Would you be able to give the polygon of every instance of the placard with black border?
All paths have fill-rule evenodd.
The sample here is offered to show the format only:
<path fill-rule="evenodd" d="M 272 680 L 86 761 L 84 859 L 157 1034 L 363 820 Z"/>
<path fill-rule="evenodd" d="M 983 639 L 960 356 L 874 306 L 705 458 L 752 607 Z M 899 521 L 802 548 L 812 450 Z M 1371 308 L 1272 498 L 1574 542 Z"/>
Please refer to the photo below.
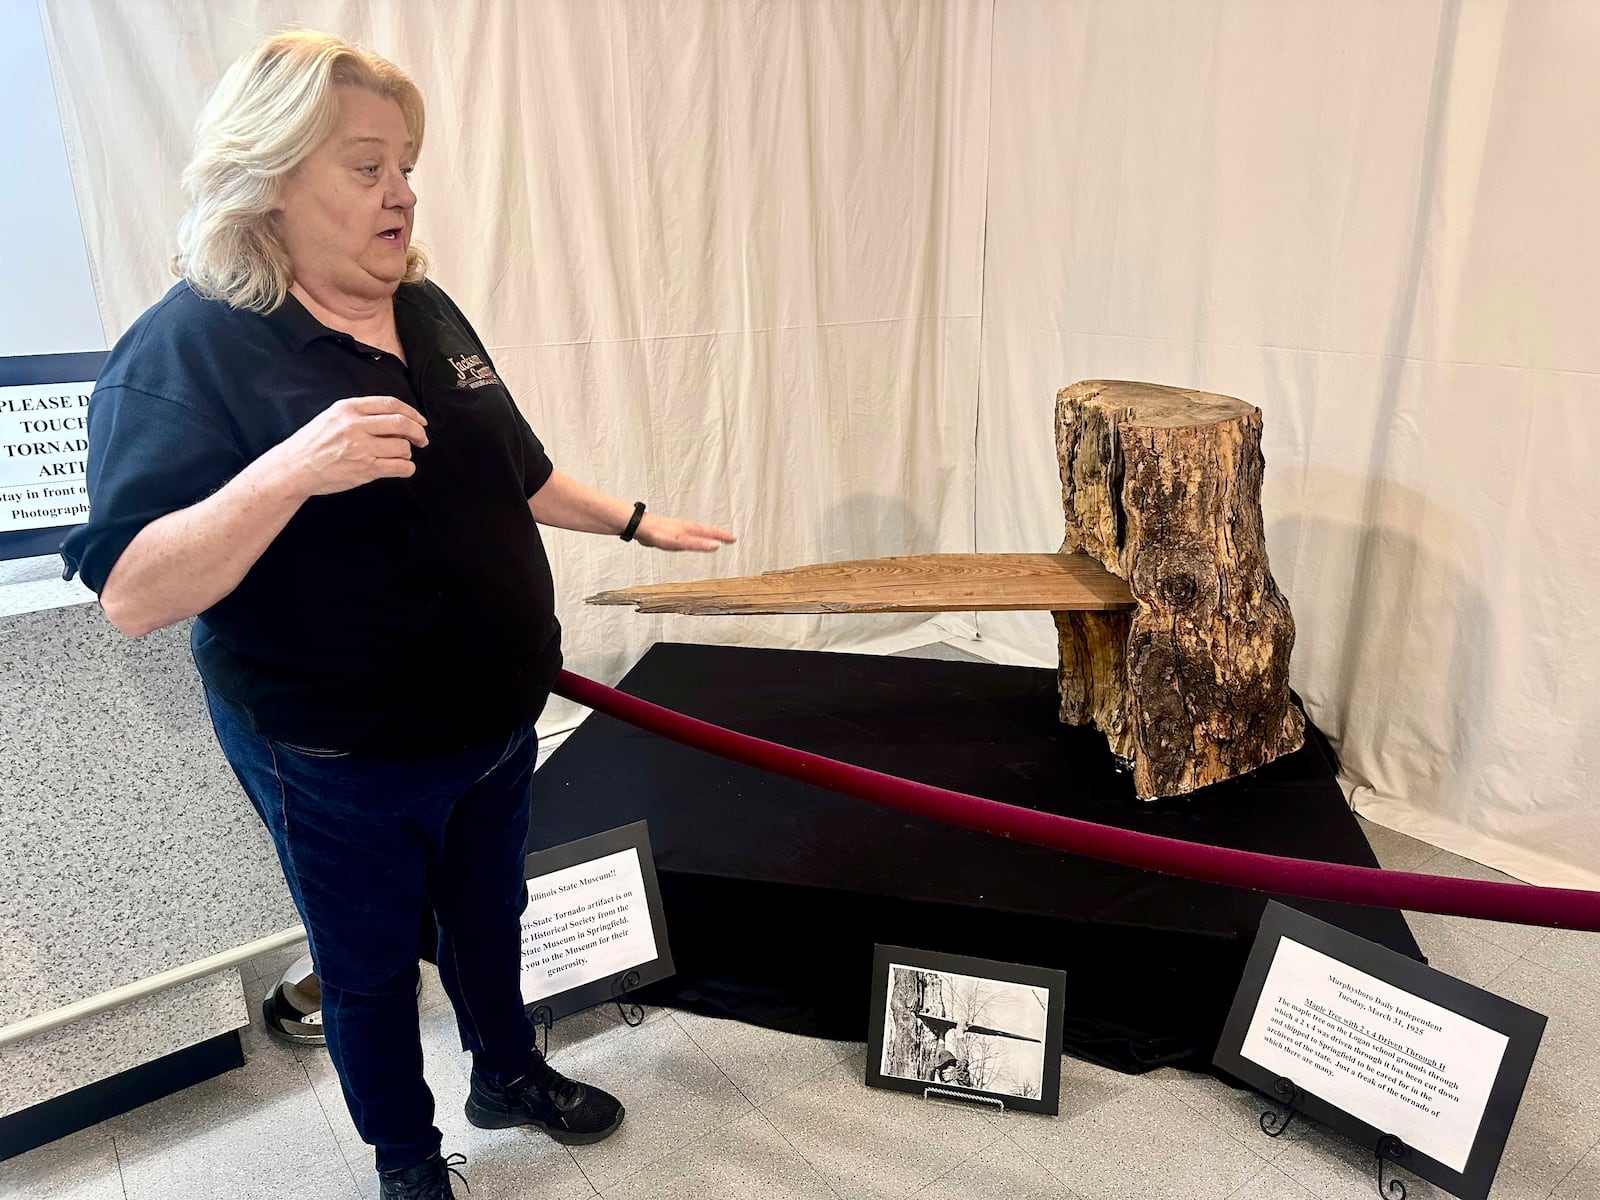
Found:
<path fill-rule="evenodd" d="M 628 992 L 673 975 L 674 968 L 646 821 L 641 821 L 529 854 L 524 863 L 530 902 L 523 914 L 523 1000 L 530 1009 L 549 1008 L 551 1020 L 622 997 L 619 985 L 626 978 Z M 573 983 L 550 990 L 569 971 Z"/>
<path fill-rule="evenodd" d="M 0 357 L 0 560 L 57 554 L 67 532 L 87 519 L 85 481 L 87 400 L 109 354 L 105 351 Z M 22 410 L 18 402 L 65 401 L 69 407 Z M 46 515 L 58 511 L 64 514 L 60 519 Z"/>
<path fill-rule="evenodd" d="M 919 1094 L 956 1095 L 1001 1102 L 1006 1108 L 1054 1115 L 1058 1113 L 1065 992 L 1064 971 L 880 944 L 875 947 L 865 1081 L 868 1085 Z"/>
<path fill-rule="evenodd" d="M 1295 1109 L 1376 1151 L 1381 1138 L 1397 1136 L 1406 1144 L 1401 1167 L 1465 1200 L 1486 1200 L 1546 1024 L 1546 1017 L 1279 903 L 1269 901 L 1214 1058 L 1216 1066 L 1268 1094 L 1281 1077 L 1296 1087 Z M 1457 1045 L 1467 1052 L 1466 1059 L 1448 1063 L 1429 1051 Z M 1413 1125 L 1413 1137 L 1383 1126 L 1397 1116 Z M 1296 981 L 1288 997 L 1268 979 Z M 1304 994 L 1324 987 L 1321 998 Z"/>

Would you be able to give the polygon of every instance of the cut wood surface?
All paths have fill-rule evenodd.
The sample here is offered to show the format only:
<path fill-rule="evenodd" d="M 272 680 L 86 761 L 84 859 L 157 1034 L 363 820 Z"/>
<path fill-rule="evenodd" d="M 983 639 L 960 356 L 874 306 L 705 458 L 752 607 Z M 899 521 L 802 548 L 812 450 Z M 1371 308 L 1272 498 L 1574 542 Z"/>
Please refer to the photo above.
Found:
<path fill-rule="evenodd" d="M 785 569 L 748 577 L 651 585 L 604 592 L 589 598 L 588 603 L 600 605 L 635 605 L 640 612 L 721 615 L 967 611 L 1101 611 L 1131 609 L 1135 601 L 1127 584 L 1088 555 L 1079 553 L 1027 554 L 994 553 L 921 555 L 846 561 Z"/>
<path fill-rule="evenodd" d="M 1289 695 L 1288 668 L 1294 637 L 1293 617 L 1269 570 L 1260 501 L 1263 468 L 1260 409 L 1230 397 L 1145 383 L 1094 380 L 1060 390 L 1056 434 L 1066 520 L 1065 552 L 1085 552 L 1130 583 L 1137 605 L 1131 617 L 1067 612 L 1057 615 L 1063 721 L 1094 724 L 1106 733 L 1115 752 L 1132 762 L 1136 791 L 1142 798 L 1180 794 L 1256 769 L 1303 744 L 1303 720 Z"/>

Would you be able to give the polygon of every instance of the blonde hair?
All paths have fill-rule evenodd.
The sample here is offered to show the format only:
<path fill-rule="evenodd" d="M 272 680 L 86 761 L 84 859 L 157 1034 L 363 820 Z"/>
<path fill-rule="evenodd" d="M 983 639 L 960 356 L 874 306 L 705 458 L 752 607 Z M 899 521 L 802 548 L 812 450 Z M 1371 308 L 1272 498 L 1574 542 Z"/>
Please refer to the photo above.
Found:
<path fill-rule="evenodd" d="M 197 122 L 194 153 L 181 179 L 191 206 L 180 222 L 173 270 L 204 296 L 224 300 L 233 307 L 268 313 L 281 305 L 293 280 L 287 255 L 277 236 L 271 216 L 283 179 L 332 132 L 338 118 L 337 86 L 358 86 L 399 104 L 416 154 L 423 142 L 424 108 L 420 90 L 398 67 L 370 51 L 324 33 L 293 30 L 273 36 L 231 66 L 210 96 Z M 404 282 L 421 281 L 427 269 L 426 257 L 414 244 L 408 249 Z"/>

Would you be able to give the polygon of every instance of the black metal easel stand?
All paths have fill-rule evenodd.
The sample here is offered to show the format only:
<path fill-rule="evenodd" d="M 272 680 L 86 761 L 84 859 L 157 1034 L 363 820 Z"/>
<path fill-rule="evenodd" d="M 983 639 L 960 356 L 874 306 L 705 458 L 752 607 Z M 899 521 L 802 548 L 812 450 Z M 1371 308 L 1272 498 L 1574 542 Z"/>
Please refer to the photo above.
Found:
<path fill-rule="evenodd" d="M 932 1100 L 940 1102 L 953 1102 L 958 1104 L 974 1104 L 994 1107 L 1003 1114 L 1006 1110 L 1004 1102 L 997 1097 L 981 1096 L 932 1085 L 923 1088 L 922 1096 L 926 1100 Z"/>
<path fill-rule="evenodd" d="M 541 1004 L 528 1010 L 528 1014 L 535 1027 L 535 1050 L 542 1057 L 548 1057 L 551 1030 L 553 1026 L 554 1016 L 550 1006 Z M 543 1047 L 540 1046 L 540 1035 L 543 1031 Z"/>
<path fill-rule="evenodd" d="M 1272 1083 L 1272 1090 L 1282 1105 L 1281 1109 L 1263 1111 L 1258 1118 L 1258 1123 L 1265 1136 L 1276 1138 L 1284 1134 L 1293 1123 L 1298 1113 L 1297 1107 L 1300 1097 L 1300 1090 L 1289 1078 L 1280 1076 Z"/>
<path fill-rule="evenodd" d="M 613 979 L 611 987 L 613 1000 L 624 1023 L 630 1027 L 636 1027 L 642 1024 L 645 1018 L 645 1009 L 632 996 L 632 991 L 639 986 L 640 978 L 637 971 L 631 969 Z"/>
<path fill-rule="evenodd" d="M 1299 1114 L 1300 1090 L 1289 1078 L 1280 1076 L 1274 1080 L 1270 1090 L 1280 1103 L 1280 1108 L 1263 1111 L 1257 1120 L 1265 1136 L 1276 1138 L 1284 1135 Z M 1384 1134 L 1378 1140 L 1375 1149 L 1376 1183 L 1378 1194 L 1384 1200 L 1405 1200 L 1407 1189 L 1402 1179 L 1390 1177 L 1386 1180 L 1386 1164 L 1403 1162 L 1410 1152 L 1405 1142 L 1396 1135 Z"/>
<path fill-rule="evenodd" d="M 1397 1178 L 1390 1178 L 1385 1186 L 1385 1161 L 1400 1163 L 1409 1155 L 1409 1148 L 1401 1138 L 1391 1134 L 1385 1134 L 1378 1140 L 1375 1150 L 1378 1195 L 1386 1200 L 1405 1200 L 1407 1189 L 1403 1181 Z"/>

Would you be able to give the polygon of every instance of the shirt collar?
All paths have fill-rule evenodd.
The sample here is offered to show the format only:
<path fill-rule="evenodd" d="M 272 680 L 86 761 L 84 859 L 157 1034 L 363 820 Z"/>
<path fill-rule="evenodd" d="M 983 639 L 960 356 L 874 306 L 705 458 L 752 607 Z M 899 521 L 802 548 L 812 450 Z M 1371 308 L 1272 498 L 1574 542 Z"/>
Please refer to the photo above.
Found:
<path fill-rule="evenodd" d="M 347 342 L 353 341 L 348 335 L 324 325 L 291 293 L 286 293 L 283 304 L 266 315 L 266 320 L 290 348 L 301 352 L 314 341 L 324 338 Z M 421 286 L 416 284 L 400 284 L 394 296 L 397 324 L 403 338 L 408 328 L 414 328 L 420 319 L 426 320 L 429 315 L 420 303 Z"/>
<path fill-rule="evenodd" d="M 324 325 L 314 317 L 292 293 L 286 293 L 284 300 L 278 307 L 266 315 L 266 320 L 290 348 L 302 351 L 312 342 L 320 338 L 341 336 L 336 332 Z"/>

